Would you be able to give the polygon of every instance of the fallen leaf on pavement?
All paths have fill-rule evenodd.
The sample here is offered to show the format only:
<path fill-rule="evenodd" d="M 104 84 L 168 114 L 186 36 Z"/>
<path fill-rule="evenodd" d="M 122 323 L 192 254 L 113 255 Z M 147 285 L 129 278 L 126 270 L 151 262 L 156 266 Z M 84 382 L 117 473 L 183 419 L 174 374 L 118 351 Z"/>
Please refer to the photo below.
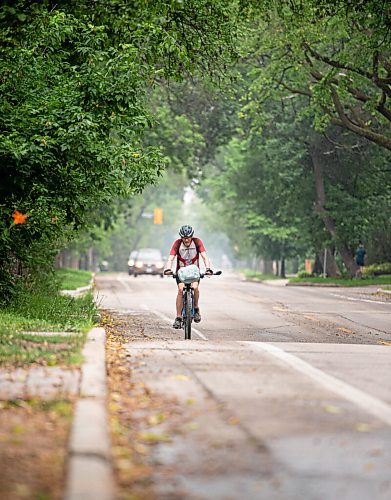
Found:
<path fill-rule="evenodd" d="M 189 380 L 189 377 L 183 374 L 174 374 L 176 375 L 172 375 L 170 378 L 174 380 L 185 381 Z"/>
<path fill-rule="evenodd" d="M 238 425 L 236 424 L 240 423 L 240 419 L 236 417 L 235 418 L 234 416 L 230 418 L 228 422 L 231 425 Z"/>
<path fill-rule="evenodd" d="M 304 315 L 304 318 L 315 322 L 319 322 L 319 321 L 316 317 L 308 315 Z"/>
<path fill-rule="evenodd" d="M 341 413 L 341 409 L 340 408 L 333 405 L 325 405 L 324 407 L 324 411 L 328 413 L 335 414 Z"/>
<path fill-rule="evenodd" d="M 16 484 L 15 486 L 16 494 L 21 497 L 24 498 L 31 498 L 32 492 L 28 485 L 22 484 Z"/>
<path fill-rule="evenodd" d="M 165 442 L 170 441 L 170 437 L 167 433 L 163 433 L 157 434 L 159 433 L 146 432 L 142 432 L 139 436 L 141 440 L 151 443 Z"/>
<path fill-rule="evenodd" d="M 371 462 L 369 462 L 364 465 L 364 470 L 369 472 L 373 470 L 374 466 L 375 465 Z"/>
<path fill-rule="evenodd" d="M 199 423 L 195 422 L 191 422 L 187 424 L 186 425 L 186 429 L 191 430 L 195 430 L 199 428 L 200 427 Z"/>
<path fill-rule="evenodd" d="M 337 330 L 341 331 L 345 333 L 356 333 L 354 332 L 350 329 L 343 327 L 337 327 Z"/>
<path fill-rule="evenodd" d="M 122 458 L 118 460 L 117 459 L 116 465 L 119 469 L 123 469 L 127 470 L 133 468 L 133 463 L 130 459 Z"/>
<path fill-rule="evenodd" d="M 20 434 L 24 432 L 24 430 L 22 426 L 20 425 L 16 425 L 10 430 L 15 434 Z"/>
<path fill-rule="evenodd" d="M 362 432 L 371 432 L 373 429 L 373 425 L 365 423 L 357 423 L 355 427 L 357 431 Z"/>
<path fill-rule="evenodd" d="M 163 422 L 166 418 L 165 414 L 162 412 L 160 412 L 153 415 L 151 415 L 148 419 L 148 421 L 150 425 L 157 425 Z"/>
<path fill-rule="evenodd" d="M 142 455 L 147 455 L 149 451 L 147 447 L 144 445 L 140 443 L 136 443 L 134 446 L 134 450 L 138 453 Z"/>

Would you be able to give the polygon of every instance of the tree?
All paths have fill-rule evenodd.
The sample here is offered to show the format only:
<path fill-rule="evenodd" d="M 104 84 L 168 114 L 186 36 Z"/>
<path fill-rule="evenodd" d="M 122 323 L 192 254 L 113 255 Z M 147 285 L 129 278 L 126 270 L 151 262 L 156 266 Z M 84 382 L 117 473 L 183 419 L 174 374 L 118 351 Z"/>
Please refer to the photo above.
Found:
<path fill-rule="evenodd" d="M 324 130 L 328 123 L 344 128 L 387 149 L 391 149 L 389 99 L 391 95 L 391 63 L 389 50 L 391 13 L 388 3 L 373 1 L 345 2 L 341 0 L 334 2 L 311 0 L 307 2 L 272 2 L 266 1 L 249 2 L 255 22 L 253 29 L 253 45 L 248 59 L 256 66 L 253 70 L 255 91 L 265 99 L 273 93 L 288 96 L 304 96 L 307 102 L 307 111 L 314 115 L 314 125 L 319 130 Z"/>
<path fill-rule="evenodd" d="M 217 75 L 226 60 L 232 57 L 233 9 L 220 2 L 209 3 L 203 0 L 182 3 L 167 1 L 130 3 L 120 0 L 105 2 L 85 1 L 39 2 L 23 0 L 16 2 L 3 2 L 0 11 L 0 88 L 3 98 L 0 110 L 0 171 L 3 181 L 0 193 L 0 217 L 3 230 L 0 264 L 1 281 L 12 285 L 13 261 L 21 262 L 30 270 L 37 255 L 42 255 L 40 262 L 50 260 L 64 240 L 69 239 L 73 230 L 87 225 L 90 219 L 87 214 L 101 204 L 110 203 L 113 198 L 141 192 L 146 185 L 156 182 L 164 167 L 164 159 L 159 149 L 143 144 L 143 133 L 155 121 L 145 106 L 148 90 L 165 79 L 179 79 L 197 70 L 206 70 Z M 6 232 L 12 213 L 16 208 L 29 215 L 27 224 L 17 231 Z"/>

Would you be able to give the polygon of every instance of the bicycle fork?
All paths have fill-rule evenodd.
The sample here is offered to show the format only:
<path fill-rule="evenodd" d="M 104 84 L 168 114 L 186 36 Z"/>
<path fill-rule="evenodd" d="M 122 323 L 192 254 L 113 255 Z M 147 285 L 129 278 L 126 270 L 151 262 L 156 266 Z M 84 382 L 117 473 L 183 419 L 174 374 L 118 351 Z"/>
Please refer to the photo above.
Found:
<path fill-rule="evenodd" d="M 182 327 L 185 331 L 185 339 L 191 339 L 191 324 L 194 317 L 194 294 L 193 290 L 190 285 L 187 285 L 184 290 L 183 295 L 182 321 Z"/>

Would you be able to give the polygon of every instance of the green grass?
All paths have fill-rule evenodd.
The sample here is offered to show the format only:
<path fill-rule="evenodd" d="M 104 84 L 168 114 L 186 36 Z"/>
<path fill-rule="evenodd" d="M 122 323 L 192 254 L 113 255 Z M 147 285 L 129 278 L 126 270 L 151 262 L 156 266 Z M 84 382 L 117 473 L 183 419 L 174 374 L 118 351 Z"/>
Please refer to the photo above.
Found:
<path fill-rule="evenodd" d="M 281 279 L 279 278 L 281 277 L 270 274 L 264 274 L 256 271 L 248 270 L 243 270 L 245 271 L 241 271 L 244 275 L 246 279 L 254 279 L 262 281 L 264 280 Z"/>
<path fill-rule="evenodd" d="M 391 286 L 385 286 L 381 288 L 384 290 L 391 291 Z"/>
<path fill-rule="evenodd" d="M 98 316 L 91 293 L 79 298 L 66 297 L 53 294 L 49 295 L 23 292 L 11 303 L 0 308 L 0 364 L 11 364 L 20 365 L 35 362 L 51 365 L 60 364 L 77 364 L 81 362 L 81 356 L 80 352 L 85 340 L 86 332 L 96 323 Z M 51 336 L 30 334 L 26 332 L 68 332 L 68 335 L 55 335 Z"/>
<path fill-rule="evenodd" d="M 331 284 L 335 284 L 335 285 L 352 287 L 356 286 L 377 285 L 391 284 L 391 275 L 387 276 L 382 276 L 371 278 L 354 279 L 342 278 L 330 278 L 328 277 L 324 278 L 320 277 L 300 278 L 292 278 L 288 281 L 291 283 L 300 283 Z"/>
<path fill-rule="evenodd" d="M 31 398 L 33 399 L 24 400 L 18 399 L 5 401 L 1 403 L 0 409 L 9 409 L 21 407 L 25 408 L 27 407 L 33 410 L 38 410 L 48 412 L 53 412 L 61 416 L 66 418 L 68 420 L 72 420 L 73 414 L 73 406 L 70 401 L 62 400 L 45 401 L 40 398 Z"/>
<path fill-rule="evenodd" d="M 92 273 L 89 271 L 74 269 L 64 268 L 56 270 L 56 275 L 59 279 L 61 284 L 60 287 L 63 290 L 72 290 L 89 285 L 92 278 Z"/>

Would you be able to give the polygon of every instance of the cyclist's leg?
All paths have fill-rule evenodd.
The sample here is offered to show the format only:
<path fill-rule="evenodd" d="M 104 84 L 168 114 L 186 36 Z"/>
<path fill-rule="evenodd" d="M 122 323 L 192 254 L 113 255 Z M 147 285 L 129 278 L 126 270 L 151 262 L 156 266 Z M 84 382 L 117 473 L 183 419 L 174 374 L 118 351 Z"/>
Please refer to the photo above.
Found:
<path fill-rule="evenodd" d="M 195 282 L 191 284 L 194 292 L 194 307 L 197 308 L 198 308 L 199 296 L 199 282 Z"/>
<path fill-rule="evenodd" d="M 178 291 L 176 299 L 176 307 L 177 317 L 181 317 L 182 313 L 183 303 L 183 294 L 184 284 L 182 283 L 178 283 Z"/>
<path fill-rule="evenodd" d="M 192 283 L 192 287 L 194 291 L 194 320 L 197 324 L 201 321 L 201 317 L 199 307 L 199 282 Z"/>
<path fill-rule="evenodd" d="M 178 278 L 177 281 L 178 287 L 178 291 L 176 299 L 176 317 L 173 324 L 173 328 L 180 329 L 182 326 L 182 316 L 183 300 L 182 300 L 184 284 L 179 282 Z"/>

